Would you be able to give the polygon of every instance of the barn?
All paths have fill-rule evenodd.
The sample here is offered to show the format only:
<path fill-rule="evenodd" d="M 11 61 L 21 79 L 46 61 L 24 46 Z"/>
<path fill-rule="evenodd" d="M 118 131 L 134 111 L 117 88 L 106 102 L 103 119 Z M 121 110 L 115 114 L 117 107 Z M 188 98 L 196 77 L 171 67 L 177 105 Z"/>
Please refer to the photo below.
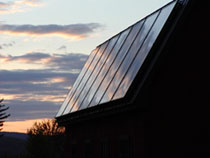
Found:
<path fill-rule="evenodd" d="M 93 50 L 56 116 L 56 119 L 60 126 L 65 126 L 66 130 L 66 137 L 64 153 L 64 158 L 122 158 L 167 157 L 178 157 L 183 156 L 189 157 L 189 154 L 200 153 L 208 153 L 210 142 L 210 54 L 209 50 L 210 26 L 210 6 L 208 1 L 185 0 L 174 0 L 117 34 L 98 46 Z"/>

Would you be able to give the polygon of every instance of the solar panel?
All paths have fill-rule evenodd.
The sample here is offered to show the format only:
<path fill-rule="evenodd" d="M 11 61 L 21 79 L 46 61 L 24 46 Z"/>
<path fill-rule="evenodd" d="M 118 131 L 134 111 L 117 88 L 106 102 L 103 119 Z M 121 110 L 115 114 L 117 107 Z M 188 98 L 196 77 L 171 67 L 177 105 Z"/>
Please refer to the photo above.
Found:
<path fill-rule="evenodd" d="M 145 59 L 152 47 L 159 34 L 169 15 L 175 4 L 175 2 L 170 5 L 162 9 L 158 18 L 155 22 L 150 31 L 142 46 L 138 52 L 132 63 L 130 64 L 128 70 L 127 68 L 126 76 L 125 74 L 123 80 L 121 80 L 120 86 L 119 86 L 112 99 L 114 100 L 122 97 L 125 96 L 126 93 L 131 84 L 135 77 L 138 71 L 143 63 Z"/>
<path fill-rule="evenodd" d="M 79 75 L 77 79 L 73 85 L 71 90 L 69 92 L 63 103 L 56 116 L 60 116 L 63 112 L 70 101 L 72 97 L 72 96 L 75 92 L 82 79 L 86 73 L 88 68 L 92 62 L 95 57 L 96 53 L 97 55 L 98 48 L 97 48 L 93 50 L 90 55 L 84 66 Z"/>
<path fill-rule="evenodd" d="M 97 78 L 97 81 L 95 85 L 93 85 L 92 90 L 91 88 L 90 94 L 83 103 L 82 107 L 80 108 L 82 109 L 88 106 L 93 106 L 88 104 L 95 104 L 99 102 L 99 98 L 102 97 L 103 93 L 105 92 L 108 85 L 108 82 L 112 80 L 114 73 L 117 69 L 117 65 L 118 67 L 120 63 L 120 60 L 123 60 L 123 56 L 127 55 L 124 52 L 128 51 L 132 43 L 135 39 L 138 33 L 141 29 L 143 25 L 144 21 L 142 21 L 138 23 L 132 28 L 132 31 L 126 41 L 123 46 L 118 53 L 117 52 L 114 60 L 112 56 L 111 58 L 115 61 L 113 62 L 107 66 L 107 64 L 105 64 L 106 66 L 106 68 L 102 69 L 101 74 L 102 74 L 101 77 Z M 106 73 L 102 72 L 105 71 L 106 71 Z"/>
<path fill-rule="evenodd" d="M 70 106 L 67 105 L 66 109 L 65 109 L 64 113 L 65 115 L 66 111 L 70 111 L 74 106 L 73 106 L 77 100 L 80 95 L 86 84 L 93 72 L 95 67 L 97 67 L 98 62 L 102 55 L 104 50 L 106 47 L 107 43 L 104 43 L 106 44 L 100 46 L 99 50 L 97 52 L 97 54 L 96 54 L 94 59 L 91 64 L 87 70 L 87 71 L 79 85 L 76 91 L 72 96 L 72 98 L 69 103 Z"/>
<path fill-rule="evenodd" d="M 123 31 L 105 42 L 92 51 L 89 58 L 83 68 L 81 72 L 70 91 L 56 116 L 57 117 L 73 112 L 77 111 L 94 106 L 107 102 L 123 98 L 126 94 L 135 77 L 140 70 L 142 65 L 150 51 L 168 18 L 174 7 L 177 1 L 173 1 L 167 5 Z"/>

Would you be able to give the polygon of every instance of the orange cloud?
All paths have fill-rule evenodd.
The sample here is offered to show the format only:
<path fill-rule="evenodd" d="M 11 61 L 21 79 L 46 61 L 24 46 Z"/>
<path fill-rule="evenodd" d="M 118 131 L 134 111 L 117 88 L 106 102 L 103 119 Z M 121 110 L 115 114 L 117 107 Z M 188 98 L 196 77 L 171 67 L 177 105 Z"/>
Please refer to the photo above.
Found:
<path fill-rule="evenodd" d="M 20 5 L 26 5 L 34 7 L 41 6 L 44 4 L 40 2 L 42 1 L 38 0 L 23 0 L 21 1 L 16 1 L 15 4 Z"/>
<path fill-rule="evenodd" d="M 33 96 L 29 94 L 30 95 L 25 94 L 25 95 L 18 99 L 21 99 L 23 101 L 29 101 L 34 100 L 34 97 L 37 101 L 38 100 L 41 102 L 46 102 L 50 100 L 52 102 L 57 103 L 55 102 L 60 103 L 64 100 L 65 96 L 65 95 L 60 94 L 56 96 L 50 95 L 43 95 L 45 94 Z"/>
<path fill-rule="evenodd" d="M 66 82 L 66 78 L 62 77 L 54 77 L 56 78 L 52 78 L 51 77 L 50 82 L 55 83 Z"/>
<path fill-rule="evenodd" d="M 3 127 L 3 131 L 8 132 L 15 132 L 26 133 L 28 128 L 29 130 L 33 125 L 36 122 L 42 122 L 42 121 L 47 119 L 48 118 L 44 118 L 42 119 L 35 119 L 31 120 L 17 121 L 11 121 L 13 122 L 7 121 L 5 122 Z"/>
<path fill-rule="evenodd" d="M 24 25 L 6 25 L 4 24 L 0 25 L 0 33 L 9 35 L 22 36 L 57 36 L 66 37 L 70 38 L 74 40 L 80 40 L 85 38 L 89 36 L 95 32 L 95 30 L 102 27 L 100 24 L 96 23 L 90 23 L 86 24 L 80 24 L 60 25 L 53 24 L 45 25 L 28 25 L 30 24 Z"/>
<path fill-rule="evenodd" d="M 65 38 L 71 38 L 71 40 L 76 41 L 81 40 L 87 37 L 86 35 L 77 35 L 69 33 L 62 32 L 48 33 L 40 33 L 26 32 L 22 32 L 6 31 L 0 31 L 0 33 L 8 35 L 17 36 L 29 36 L 33 37 L 44 36 L 42 37 L 47 36 L 45 37 L 49 36 L 47 37 L 52 36 L 57 36 Z"/>
<path fill-rule="evenodd" d="M 0 96 L 3 96 L 4 100 L 9 100 L 21 98 L 25 95 L 21 94 L 4 94 L 0 93 Z M 1 98 L 0 97 L 0 99 L 1 99 Z"/>
<path fill-rule="evenodd" d="M 46 95 L 42 94 L 40 95 L 36 94 L 36 96 L 29 94 L 6 94 L 0 93 L 0 96 L 4 96 L 3 97 L 5 101 L 4 102 L 6 103 L 11 100 L 14 100 L 19 99 L 23 101 L 27 101 L 34 100 L 34 99 L 38 100 L 42 102 L 49 101 L 50 99 L 50 101 L 55 103 L 58 102 L 56 103 L 61 103 L 64 99 L 66 95 L 64 94 L 59 94 L 55 96 L 56 95 Z M 2 99 L 1 97 L 0 99 Z"/>
<path fill-rule="evenodd" d="M 18 0 L 17 2 L 17 0 L 13 2 L 0 2 L 0 14 L 7 14 L 11 13 L 24 12 L 28 10 L 28 7 L 34 7 L 43 6 L 43 3 L 39 0 Z"/>

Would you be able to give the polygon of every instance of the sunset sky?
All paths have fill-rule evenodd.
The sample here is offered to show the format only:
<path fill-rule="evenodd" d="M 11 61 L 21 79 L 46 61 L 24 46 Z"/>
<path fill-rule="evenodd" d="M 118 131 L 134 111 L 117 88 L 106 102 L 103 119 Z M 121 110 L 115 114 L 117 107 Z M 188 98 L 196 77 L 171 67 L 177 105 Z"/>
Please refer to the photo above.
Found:
<path fill-rule="evenodd" d="M 0 0 L 0 99 L 4 98 L 4 104 L 10 107 L 8 111 L 11 115 L 7 120 L 4 127 L 4 131 L 8 131 L 25 132 L 35 121 L 50 118 L 54 118 L 72 85 L 91 51 L 98 45 L 129 26 L 138 21 L 153 11 L 172 0 Z"/>

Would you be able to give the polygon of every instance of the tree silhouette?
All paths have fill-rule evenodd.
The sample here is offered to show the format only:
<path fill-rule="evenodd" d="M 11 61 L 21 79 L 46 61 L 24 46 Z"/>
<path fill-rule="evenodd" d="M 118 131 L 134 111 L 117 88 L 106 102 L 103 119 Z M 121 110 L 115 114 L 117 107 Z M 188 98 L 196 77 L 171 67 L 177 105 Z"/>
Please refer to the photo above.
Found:
<path fill-rule="evenodd" d="M 64 133 L 64 129 L 63 127 L 59 127 L 55 119 L 51 119 L 53 120 L 45 120 L 41 122 L 35 122 L 33 126 L 28 130 L 27 131 L 28 135 L 42 135 L 51 136 L 62 135 Z"/>
<path fill-rule="evenodd" d="M 54 120 L 50 120 L 44 121 L 40 123 L 37 122 L 27 131 L 28 137 L 29 135 L 28 140 L 26 146 L 28 153 L 28 157 L 33 158 L 42 158 L 40 157 L 49 158 L 60 158 L 63 151 L 64 133 L 64 128 L 58 126 L 57 122 L 53 119 Z"/>
<path fill-rule="evenodd" d="M 6 107 L 3 103 L 2 105 L 3 99 L 1 99 L 0 102 L 0 131 L 2 131 L 4 122 L 6 121 L 4 120 L 10 116 L 10 114 L 6 114 L 6 112 L 4 112 L 10 108 L 8 107 Z M 1 137 L 4 135 L 0 134 L 0 138 Z"/>

